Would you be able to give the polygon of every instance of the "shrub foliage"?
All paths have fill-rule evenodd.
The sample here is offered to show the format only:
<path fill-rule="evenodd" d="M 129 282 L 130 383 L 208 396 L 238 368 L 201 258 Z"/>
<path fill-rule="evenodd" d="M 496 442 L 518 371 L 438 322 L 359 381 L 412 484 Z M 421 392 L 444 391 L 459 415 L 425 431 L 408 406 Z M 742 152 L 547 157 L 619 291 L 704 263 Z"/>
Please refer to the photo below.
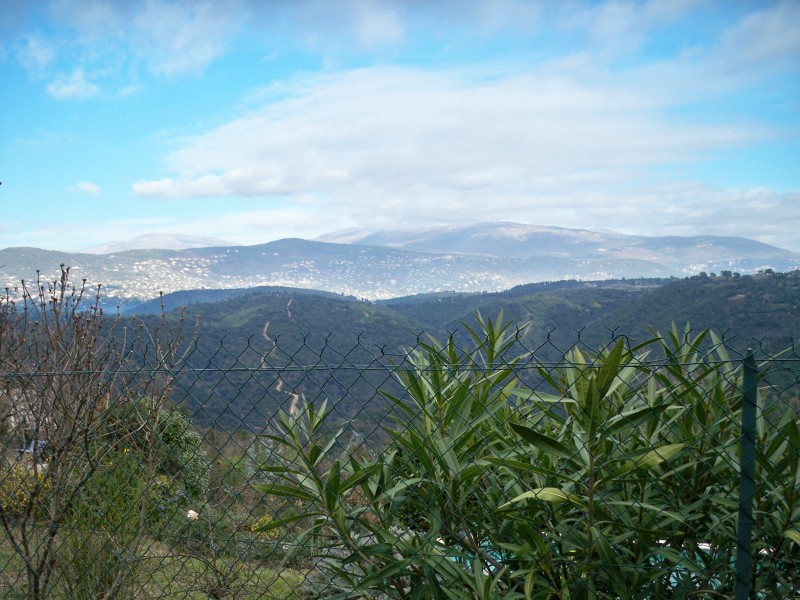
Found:
<path fill-rule="evenodd" d="M 498 320 L 481 320 L 468 349 L 433 340 L 411 352 L 397 375 L 407 394 L 390 398 L 400 419 L 386 430 L 392 441 L 386 452 L 366 458 L 342 452 L 341 436 L 325 426 L 331 409 L 308 404 L 295 414 L 281 413 L 277 433 L 269 438 L 296 459 L 266 468 L 273 480 L 256 486 L 262 492 L 298 503 L 296 513 L 264 524 L 264 529 L 300 522 L 326 574 L 325 597 L 355 598 L 377 593 L 396 598 L 650 598 L 727 597 L 732 594 L 738 499 L 741 374 L 714 333 L 676 329 L 632 349 L 623 338 L 595 353 L 575 346 L 560 364 L 543 363 L 531 354 L 509 357 L 518 333 Z M 762 408 L 759 419 L 753 588 L 766 597 L 787 597 L 800 587 L 800 498 L 796 492 L 800 474 L 800 434 L 794 413 L 778 415 Z M 546 382 L 533 388 L 522 381 L 530 370 Z"/>

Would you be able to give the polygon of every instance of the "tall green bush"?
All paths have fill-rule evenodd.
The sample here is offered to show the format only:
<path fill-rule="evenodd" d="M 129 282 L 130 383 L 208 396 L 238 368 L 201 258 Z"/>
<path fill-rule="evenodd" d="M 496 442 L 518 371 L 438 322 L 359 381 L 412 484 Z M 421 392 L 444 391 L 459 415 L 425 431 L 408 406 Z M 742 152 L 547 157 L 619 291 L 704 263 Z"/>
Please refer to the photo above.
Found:
<path fill-rule="evenodd" d="M 388 450 L 370 461 L 339 453 L 338 435 L 326 428 L 327 407 L 303 406 L 297 414 L 280 414 L 277 434 L 271 437 L 295 462 L 268 468 L 275 481 L 257 486 L 262 492 L 301 503 L 295 514 L 265 525 L 265 529 L 311 518 L 303 534 L 313 541 L 319 564 L 327 573 L 325 597 L 351 598 L 377 593 L 396 598 L 680 598 L 732 594 L 737 502 L 740 374 L 712 332 L 673 331 L 632 349 L 621 339 L 597 353 L 574 347 L 560 364 L 545 364 L 526 354 L 509 358 L 517 336 L 501 317 L 495 321 L 479 319 L 479 330 L 468 329 L 473 346 L 461 350 L 453 340 L 420 344 L 397 375 L 407 395 L 392 398 L 399 423 L 387 430 L 392 440 Z M 796 540 L 800 527 L 797 417 L 787 416 L 775 427 L 762 418 L 759 440 L 761 466 L 757 510 L 772 511 L 756 521 L 756 588 L 782 598 L 797 588 L 800 569 Z M 534 371 L 542 382 L 533 387 L 521 383 L 519 376 Z"/>
<path fill-rule="evenodd" d="M 59 550 L 58 565 L 58 586 L 69 598 L 91 600 L 99 598 L 122 598 L 130 596 L 130 587 L 138 573 L 141 559 L 140 530 L 147 483 L 146 468 L 140 457 L 126 449 L 105 451 L 72 508 Z"/>
<path fill-rule="evenodd" d="M 179 513 L 183 516 L 192 505 L 202 503 L 207 492 L 210 467 L 203 445 L 202 438 L 187 416 L 178 410 L 165 407 L 161 398 L 143 397 L 125 405 L 119 410 L 108 440 L 118 447 L 136 455 L 147 467 L 150 480 L 146 490 L 148 523 L 155 526 L 166 522 Z"/>
<path fill-rule="evenodd" d="M 152 542 L 142 536 L 147 533 L 165 537 L 182 535 L 180 527 L 187 522 L 186 511 L 191 503 L 201 501 L 207 486 L 208 466 L 199 436 L 187 417 L 179 412 L 165 409 L 162 402 L 150 397 L 143 397 L 110 409 L 115 414 L 107 420 L 106 429 L 93 444 L 91 463 L 76 466 L 79 471 L 93 466 L 84 486 L 76 496 L 66 520 L 57 562 L 58 586 L 68 597 L 77 599 L 129 597 L 131 586 L 140 570 L 143 547 Z"/>

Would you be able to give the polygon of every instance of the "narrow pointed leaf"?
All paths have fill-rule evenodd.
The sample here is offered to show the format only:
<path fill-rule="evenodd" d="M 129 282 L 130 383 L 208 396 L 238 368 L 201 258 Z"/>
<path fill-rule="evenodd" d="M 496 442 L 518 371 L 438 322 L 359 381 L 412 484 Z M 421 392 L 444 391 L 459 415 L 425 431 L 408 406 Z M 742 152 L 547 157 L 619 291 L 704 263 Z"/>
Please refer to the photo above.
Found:
<path fill-rule="evenodd" d="M 609 435 L 628 429 L 632 429 L 653 417 L 658 415 L 666 409 L 668 405 L 665 404 L 655 407 L 648 406 L 636 409 L 619 414 L 611 418 L 605 428 L 605 432 Z"/>
<path fill-rule="evenodd" d="M 528 442 L 541 450 L 560 457 L 571 459 L 575 453 L 572 450 L 557 440 L 546 435 L 540 433 L 529 427 L 520 424 L 512 423 L 511 426 L 518 435 Z"/>
<path fill-rule="evenodd" d="M 284 485 L 276 484 L 253 484 L 253 488 L 262 493 L 272 495 L 283 497 L 290 497 L 302 499 L 310 502 L 314 499 L 310 493 L 300 488 L 296 488 Z"/>
<path fill-rule="evenodd" d="M 602 397 L 606 395 L 613 380 L 617 376 L 625 348 L 623 339 L 620 339 L 604 359 L 602 366 L 597 376 L 597 383 L 599 394 Z"/>
<path fill-rule="evenodd" d="M 654 467 L 667 460 L 682 450 L 686 445 L 682 443 L 677 443 L 663 446 L 652 450 L 634 460 L 626 461 L 616 473 L 617 476 L 627 473 L 635 469 L 648 469 Z"/>
<path fill-rule="evenodd" d="M 517 496 L 510 501 L 500 506 L 499 508 L 504 508 L 524 500 L 534 499 L 552 503 L 560 503 L 565 501 L 569 501 L 575 504 L 583 505 L 582 500 L 573 494 L 569 494 L 561 489 L 552 487 L 534 488 Z"/>
<path fill-rule="evenodd" d="M 276 529 L 288 524 L 302 519 L 319 515 L 321 513 L 315 513 L 310 512 L 291 516 L 280 519 L 273 520 L 266 524 L 257 526 L 253 529 L 253 533 L 261 533 Z"/>
<path fill-rule="evenodd" d="M 784 537 L 794 542 L 800 547 L 800 530 L 788 530 L 783 533 L 783 537 Z"/>

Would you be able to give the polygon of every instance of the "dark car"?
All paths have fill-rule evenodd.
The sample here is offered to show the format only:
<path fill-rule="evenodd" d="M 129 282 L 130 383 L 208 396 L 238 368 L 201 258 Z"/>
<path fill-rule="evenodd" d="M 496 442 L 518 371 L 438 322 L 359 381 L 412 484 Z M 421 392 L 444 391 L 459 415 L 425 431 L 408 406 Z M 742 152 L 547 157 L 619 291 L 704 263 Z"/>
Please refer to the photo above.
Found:
<path fill-rule="evenodd" d="M 26 454 L 30 454 L 38 458 L 44 458 L 49 456 L 48 444 L 47 440 L 32 440 L 28 447 L 18 449 L 19 455 L 22 456 Z"/>

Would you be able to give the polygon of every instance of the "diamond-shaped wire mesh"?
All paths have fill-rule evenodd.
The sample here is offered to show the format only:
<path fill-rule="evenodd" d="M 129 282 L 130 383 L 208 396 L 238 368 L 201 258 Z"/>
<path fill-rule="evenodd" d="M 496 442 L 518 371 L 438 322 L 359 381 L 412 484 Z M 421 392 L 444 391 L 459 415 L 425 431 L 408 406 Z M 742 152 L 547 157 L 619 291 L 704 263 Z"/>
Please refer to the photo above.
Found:
<path fill-rule="evenodd" d="M 752 598 L 792 597 L 800 587 L 800 359 L 793 349 L 776 356 L 757 351 L 759 382 L 753 533 L 747 541 L 738 536 L 743 357 L 711 333 L 676 330 L 643 346 L 613 333 L 602 350 L 586 345 L 578 333 L 566 349 L 547 334 L 534 339 L 500 322 L 484 321 L 438 342 L 422 335 L 403 353 L 369 346 L 355 333 L 346 347 L 317 334 L 284 341 L 265 334 L 246 341 L 174 338 L 167 322 L 153 330 L 133 325 L 110 330 L 89 318 L 63 313 L 63 322 L 20 321 L 8 310 L 0 322 L 0 433 L 3 453 L 0 474 L 0 597 L 7 598 L 628 598 L 733 597 L 737 552 L 750 552 Z"/>

